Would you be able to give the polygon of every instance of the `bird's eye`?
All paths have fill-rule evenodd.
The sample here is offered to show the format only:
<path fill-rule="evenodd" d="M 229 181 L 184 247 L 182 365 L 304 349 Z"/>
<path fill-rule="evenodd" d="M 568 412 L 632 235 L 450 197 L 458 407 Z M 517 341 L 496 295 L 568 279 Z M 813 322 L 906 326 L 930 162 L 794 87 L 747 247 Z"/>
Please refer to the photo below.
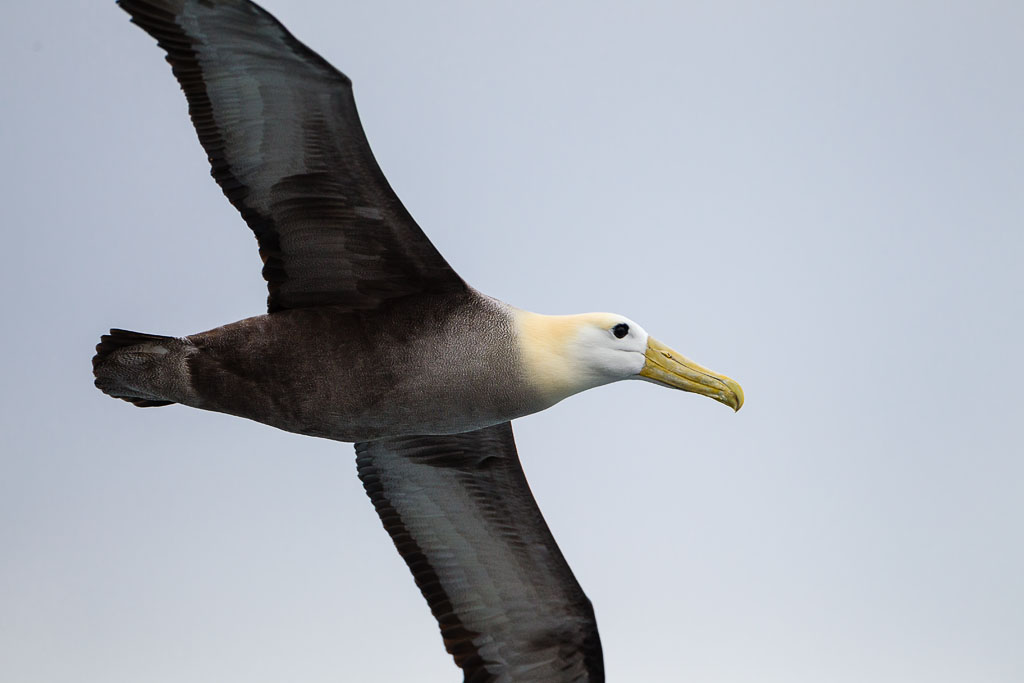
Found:
<path fill-rule="evenodd" d="M 620 323 L 612 328 L 612 332 L 616 338 L 623 339 L 629 332 L 629 326 L 624 323 Z"/>

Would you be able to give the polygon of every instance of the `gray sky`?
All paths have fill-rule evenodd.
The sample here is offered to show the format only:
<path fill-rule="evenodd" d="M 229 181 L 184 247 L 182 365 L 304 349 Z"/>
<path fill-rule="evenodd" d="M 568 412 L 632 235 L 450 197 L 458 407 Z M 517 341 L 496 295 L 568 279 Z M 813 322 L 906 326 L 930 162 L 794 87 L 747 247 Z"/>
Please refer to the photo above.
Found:
<path fill-rule="evenodd" d="M 678 350 L 744 384 L 748 403 L 738 415 L 709 400 L 636 382 L 598 389 L 515 424 L 521 455 L 540 506 L 597 612 L 610 681 L 707 681 L 717 683 L 1006 683 L 1024 681 L 1024 463 L 1020 441 L 1024 281 L 1024 5 L 1018 2 L 621 3 L 595 2 L 344 2 L 267 0 L 266 6 L 301 39 L 353 78 L 365 128 L 383 169 L 414 216 L 456 269 L 479 290 L 546 314 L 608 309 L 627 315 Z M 266 294 L 252 236 L 211 179 L 182 97 L 155 43 L 110 2 L 12 3 L 0 25 L 0 149 L 5 237 L 0 521 L 0 680 L 30 683 L 453 681 L 459 678 L 424 602 L 359 486 L 350 446 L 291 435 L 239 419 L 176 407 L 140 411 L 92 388 L 89 359 L 99 335 L 111 326 L 183 335 L 262 312 Z"/>

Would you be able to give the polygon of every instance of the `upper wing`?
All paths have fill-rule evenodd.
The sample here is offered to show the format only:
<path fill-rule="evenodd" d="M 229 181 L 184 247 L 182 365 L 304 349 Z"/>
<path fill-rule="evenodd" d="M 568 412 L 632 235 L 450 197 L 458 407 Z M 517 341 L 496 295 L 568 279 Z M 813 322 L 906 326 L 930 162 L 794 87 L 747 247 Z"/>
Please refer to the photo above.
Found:
<path fill-rule="evenodd" d="M 604 681 L 602 651 L 592 608 L 560 552 L 534 500 L 520 465 L 509 422 L 464 434 L 394 438 L 356 444 L 358 473 L 385 526 L 439 623 L 446 648 L 464 672 L 466 682 L 551 683 Z"/>
<path fill-rule="evenodd" d="M 357 114 L 349 79 L 300 42 L 266 11 L 247 0 L 118 0 L 134 22 L 157 39 L 187 97 L 191 117 L 212 166 L 212 175 L 256 235 L 269 289 L 268 310 L 330 304 L 363 309 L 376 307 L 382 300 L 423 292 L 437 293 L 465 289 L 465 285 L 414 222 L 388 184 L 372 154 Z"/>

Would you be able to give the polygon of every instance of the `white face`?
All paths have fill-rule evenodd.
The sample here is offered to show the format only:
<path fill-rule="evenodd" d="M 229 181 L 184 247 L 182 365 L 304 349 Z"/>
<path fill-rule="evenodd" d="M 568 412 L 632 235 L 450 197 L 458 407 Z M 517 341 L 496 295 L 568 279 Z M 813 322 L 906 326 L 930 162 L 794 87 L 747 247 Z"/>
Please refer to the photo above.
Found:
<path fill-rule="evenodd" d="M 514 308 L 518 339 L 527 380 L 541 397 L 542 409 L 578 392 L 624 379 L 636 378 L 645 365 L 649 335 L 638 324 L 623 316 L 607 313 L 596 313 L 562 316 L 545 316 Z"/>
<path fill-rule="evenodd" d="M 743 391 L 735 381 L 704 368 L 649 336 L 642 327 L 625 317 L 608 313 L 595 313 L 566 316 L 545 316 L 513 308 L 525 379 L 539 397 L 533 410 L 540 410 L 583 390 L 625 379 L 642 379 L 673 388 L 708 396 L 737 410 L 743 405 Z"/>
<path fill-rule="evenodd" d="M 612 314 L 592 314 L 583 316 L 575 334 L 568 344 L 567 354 L 572 362 L 579 381 L 589 387 L 596 386 L 636 376 L 644 366 L 649 335 L 642 327 L 625 317 Z"/>

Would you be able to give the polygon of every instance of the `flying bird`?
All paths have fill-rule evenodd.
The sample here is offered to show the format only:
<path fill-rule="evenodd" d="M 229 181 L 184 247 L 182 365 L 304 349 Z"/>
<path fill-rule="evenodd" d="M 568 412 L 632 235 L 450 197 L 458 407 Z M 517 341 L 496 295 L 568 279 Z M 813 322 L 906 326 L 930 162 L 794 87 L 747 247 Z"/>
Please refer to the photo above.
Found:
<path fill-rule="evenodd" d="M 358 474 L 386 529 L 437 619 L 446 648 L 468 681 L 537 682 L 604 681 L 603 660 L 593 609 L 559 550 L 531 494 L 519 462 L 510 420 L 546 409 L 577 392 L 620 380 L 639 379 L 710 397 L 738 410 L 744 398 L 737 382 L 702 367 L 651 337 L 639 324 L 619 314 L 541 315 L 509 305 L 474 290 L 450 267 L 399 201 L 374 159 L 357 114 L 350 80 L 295 38 L 265 10 L 246 0 L 120 0 L 118 4 L 163 48 L 188 101 L 190 115 L 217 182 L 256 237 L 269 292 L 268 313 L 181 338 L 112 329 L 97 345 L 93 364 L 96 386 L 108 395 L 145 407 L 179 404 L 244 417 L 288 431 L 355 444 Z"/>

